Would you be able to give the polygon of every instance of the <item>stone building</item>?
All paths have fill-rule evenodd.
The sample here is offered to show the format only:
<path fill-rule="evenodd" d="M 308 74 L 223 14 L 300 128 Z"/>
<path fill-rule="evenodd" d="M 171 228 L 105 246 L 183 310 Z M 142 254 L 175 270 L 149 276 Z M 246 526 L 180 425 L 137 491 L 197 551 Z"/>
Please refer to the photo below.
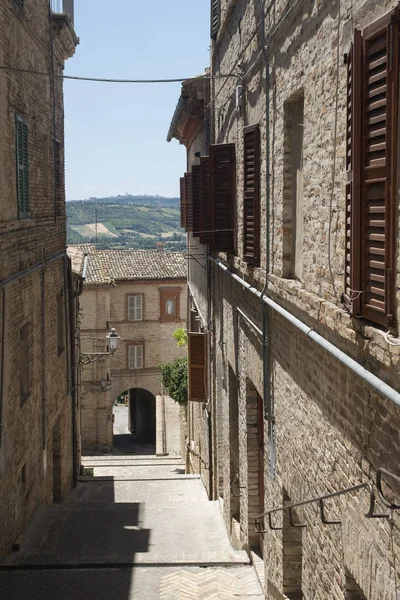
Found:
<path fill-rule="evenodd" d="M 398 333 L 400 266 L 398 172 L 398 140 L 399 6 L 395 0 L 276 1 L 216 0 L 211 1 L 211 31 L 210 100 L 204 104 L 203 139 L 208 140 L 200 169 L 200 194 L 182 182 L 182 217 L 190 242 L 204 247 L 198 253 L 207 256 L 208 286 L 190 281 L 192 309 L 204 315 L 203 338 L 196 327 L 189 346 L 189 411 L 210 415 L 209 447 L 199 445 L 201 423 L 189 425 L 190 444 L 210 467 L 209 497 L 220 498 L 228 529 L 236 545 L 264 556 L 263 578 L 266 598 L 304 598 L 308 600 L 394 599 L 399 594 L 399 514 L 384 505 L 379 479 L 383 472 L 386 498 L 399 498 L 400 353 Z M 177 110 L 188 120 L 192 109 L 184 85 L 172 124 L 174 137 L 185 144 L 183 130 L 175 126 Z M 284 505 L 309 500 L 313 502 L 289 511 Z M 321 504 L 320 496 L 337 492 L 341 494 Z M 193 221 L 198 210 L 203 217 L 199 231 Z M 197 256 L 189 256 L 189 274 Z M 278 508 L 270 518 L 262 513 Z M 188 152 L 188 165 L 195 163 Z"/>
<path fill-rule="evenodd" d="M 64 1 L 62 13 L 46 0 L 0 0 L 0 289 L 0 512 L 1 516 L 0 555 L 8 553 L 40 502 L 59 502 L 76 481 L 78 471 L 77 432 L 76 355 L 74 341 L 75 306 L 79 285 L 73 286 L 70 264 L 66 254 L 66 230 L 64 176 L 64 119 L 62 75 L 65 61 L 74 54 L 78 42 L 73 25 L 73 1 Z"/>
<path fill-rule="evenodd" d="M 82 450 L 111 451 L 113 443 L 113 404 L 124 391 L 129 391 L 129 402 L 130 428 L 138 434 L 153 440 L 155 435 L 155 396 L 161 393 L 160 364 L 168 362 L 179 356 L 184 356 L 184 351 L 178 348 L 172 334 L 177 328 L 186 326 L 187 295 L 186 290 L 186 256 L 181 253 L 169 253 L 162 251 L 138 251 L 98 250 L 88 246 L 84 249 L 87 255 L 85 269 L 82 273 L 85 281 L 82 295 L 80 299 L 81 315 L 80 341 L 82 354 L 90 356 L 108 351 L 106 337 L 113 327 L 121 338 L 115 355 L 105 355 L 89 364 L 82 366 L 81 407 Z"/>

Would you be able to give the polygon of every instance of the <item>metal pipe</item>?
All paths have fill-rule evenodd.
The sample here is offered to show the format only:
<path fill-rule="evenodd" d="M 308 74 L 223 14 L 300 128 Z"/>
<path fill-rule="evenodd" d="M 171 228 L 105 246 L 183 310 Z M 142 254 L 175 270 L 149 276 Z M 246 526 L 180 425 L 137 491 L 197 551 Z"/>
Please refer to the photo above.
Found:
<path fill-rule="evenodd" d="M 263 331 L 257 327 L 253 321 L 239 308 L 237 307 L 236 309 L 237 313 L 241 315 L 248 324 L 261 336 L 263 336 Z"/>
<path fill-rule="evenodd" d="M 0 289 L 1 289 L 9 285 L 38 270 L 43 269 L 47 265 L 65 256 L 66 252 L 62 251 L 41 262 L 34 265 L 12 276 L 7 279 L 0 281 Z"/>
<path fill-rule="evenodd" d="M 278 304 L 269 297 L 264 295 L 263 300 L 264 303 L 278 313 L 339 361 L 371 386 L 377 392 L 400 407 L 400 393 L 386 383 L 378 377 L 362 366 L 355 360 L 350 357 L 337 347 Z M 226 272 L 243 287 L 255 295 L 260 298 L 262 294 L 259 290 L 228 269 L 221 261 L 210 256 L 209 258 L 225 272 Z"/>

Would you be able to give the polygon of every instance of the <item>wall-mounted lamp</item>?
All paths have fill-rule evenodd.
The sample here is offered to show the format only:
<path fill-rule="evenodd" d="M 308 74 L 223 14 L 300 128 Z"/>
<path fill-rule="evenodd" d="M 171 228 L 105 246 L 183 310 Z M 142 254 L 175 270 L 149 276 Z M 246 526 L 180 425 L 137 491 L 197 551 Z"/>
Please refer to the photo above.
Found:
<path fill-rule="evenodd" d="M 96 361 L 106 357 L 114 354 L 118 347 L 120 338 L 115 328 L 111 328 L 110 333 L 105 337 L 108 341 L 109 352 L 87 353 L 81 353 L 79 361 L 80 364 L 89 364 Z"/>

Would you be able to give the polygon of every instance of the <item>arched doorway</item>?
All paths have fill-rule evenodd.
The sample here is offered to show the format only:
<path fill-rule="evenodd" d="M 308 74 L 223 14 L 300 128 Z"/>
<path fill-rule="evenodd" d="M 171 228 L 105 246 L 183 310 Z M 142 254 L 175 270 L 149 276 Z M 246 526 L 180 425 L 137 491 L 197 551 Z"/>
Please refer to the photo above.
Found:
<path fill-rule="evenodd" d="M 132 388 L 122 393 L 116 400 L 113 409 L 113 452 L 121 454 L 155 454 L 156 430 L 156 400 L 154 395 L 150 392 L 142 388 Z"/>

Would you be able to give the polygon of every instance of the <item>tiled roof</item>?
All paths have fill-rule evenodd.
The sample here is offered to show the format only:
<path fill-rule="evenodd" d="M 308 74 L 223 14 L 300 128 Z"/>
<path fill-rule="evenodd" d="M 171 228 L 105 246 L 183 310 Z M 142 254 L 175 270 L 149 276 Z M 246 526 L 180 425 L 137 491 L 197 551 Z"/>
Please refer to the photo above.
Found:
<path fill-rule="evenodd" d="M 71 261 L 72 271 L 78 275 L 82 275 L 84 260 L 85 254 L 87 251 L 84 246 L 80 246 L 76 245 L 77 246 L 67 246 L 67 253 Z"/>
<path fill-rule="evenodd" d="M 98 250 L 94 249 L 87 252 L 88 258 L 85 283 L 91 285 L 112 283 L 117 280 L 149 280 L 172 279 L 186 279 L 187 263 L 184 253 L 155 251 L 111 250 Z"/>

